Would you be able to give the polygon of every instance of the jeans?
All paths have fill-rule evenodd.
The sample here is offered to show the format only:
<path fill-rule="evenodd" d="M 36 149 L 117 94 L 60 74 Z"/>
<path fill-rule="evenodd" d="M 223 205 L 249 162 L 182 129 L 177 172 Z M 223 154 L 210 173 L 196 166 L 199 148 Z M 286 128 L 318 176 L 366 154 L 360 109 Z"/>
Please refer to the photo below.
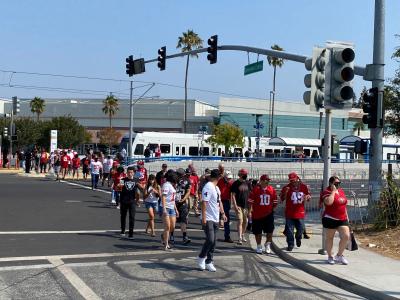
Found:
<path fill-rule="evenodd" d="M 99 179 L 99 174 L 91 174 L 92 188 L 92 189 L 95 188 L 97 189 L 97 187 Z"/>
<path fill-rule="evenodd" d="M 229 239 L 230 237 L 230 214 L 231 204 L 230 200 L 223 200 L 222 203 L 223 203 L 223 207 L 225 215 L 227 219 L 226 223 L 225 221 L 224 224 L 224 235 L 225 239 Z"/>
<path fill-rule="evenodd" d="M 126 217 L 129 212 L 129 236 L 132 236 L 134 227 L 136 210 L 136 205 L 135 203 L 131 203 L 121 202 L 120 211 L 121 232 L 121 233 L 125 233 L 126 221 Z"/>
<path fill-rule="evenodd" d="M 206 238 L 199 256 L 200 258 L 204 258 L 207 257 L 205 261 L 207 265 L 213 261 L 213 254 L 215 249 L 216 243 L 216 238 L 219 225 L 218 222 L 208 221 L 207 221 L 205 226 L 203 226 L 204 232 L 205 232 Z"/>
<path fill-rule="evenodd" d="M 286 219 L 286 224 L 285 226 L 287 231 L 286 234 L 286 238 L 288 246 L 289 247 L 294 247 L 294 228 L 296 228 L 296 237 L 295 235 L 296 240 L 301 240 L 303 232 L 303 224 L 302 219 Z"/>

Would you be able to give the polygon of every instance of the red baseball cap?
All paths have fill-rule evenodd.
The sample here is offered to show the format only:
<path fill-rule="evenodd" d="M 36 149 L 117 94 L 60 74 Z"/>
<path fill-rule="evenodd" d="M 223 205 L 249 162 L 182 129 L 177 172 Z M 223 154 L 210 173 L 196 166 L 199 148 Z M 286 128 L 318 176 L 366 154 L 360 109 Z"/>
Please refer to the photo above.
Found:
<path fill-rule="evenodd" d="M 144 165 L 144 161 L 140 160 L 137 162 L 137 165 Z"/>
<path fill-rule="evenodd" d="M 238 173 L 242 175 L 247 175 L 248 173 L 249 172 L 245 169 L 240 169 Z"/>
<path fill-rule="evenodd" d="M 289 181 L 296 181 L 299 177 L 296 172 L 292 172 L 288 174 L 288 177 Z"/>
<path fill-rule="evenodd" d="M 264 175 L 261 175 L 260 180 L 261 181 L 271 181 L 270 177 L 266 174 L 262 174 Z"/>

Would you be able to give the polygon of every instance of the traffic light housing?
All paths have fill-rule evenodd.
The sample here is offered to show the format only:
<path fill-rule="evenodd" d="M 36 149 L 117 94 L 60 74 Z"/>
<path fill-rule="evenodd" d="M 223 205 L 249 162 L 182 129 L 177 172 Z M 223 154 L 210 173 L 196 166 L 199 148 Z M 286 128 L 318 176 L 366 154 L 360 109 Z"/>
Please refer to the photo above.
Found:
<path fill-rule="evenodd" d="M 134 62 L 133 57 L 131 54 L 130 56 L 126 58 L 126 74 L 130 75 L 128 76 L 130 77 L 134 75 L 135 74 L 134 71 Z"/>
<path fill-rule="evenodd" d="M 161 71 L 165 70 L 166 64 L 166 46 L 162 47 L 158 50 L 158 64 L 157 64 L 160 70 Z"/>
<path fill-rule="evenodd" d="M 304 92 L 303 99 L 306 105 L 310 105 L 310 111 L 319 111 L 319 109 L 324 107 L 325 83 L 325 67 L 327 59 L 326 58 L 326 49 L 322 48 L 314 47 L 312 59 L 308 58 L 305 62 L 305 66 L 307 70 L 311 71 L 311 74 L 307 74 L 304 79 L 304 83 L 306 87 L 312 90 Z"/>
<path fill-rule="evenodd" d="M 217 61 L 217 56 L 218 40 L 218 36 L 216 35 L 214 35 L 209 38 L 207 43 L 208 43 L 209 47 L 208 45 L 207 52 L 208 52 L 207 59 L 209 60 L 210 64 L 215 64 Z"/>
<path fill-rule="evenodd" d="M 368 152 L 368 140 L 364 139 L 360 140 L 355 141 L 354 146 L 354 153 L 361 154 L 367 154 Z"/>
<path fill-rule="evenodd" d="M 353 47 L 336 44 L 333 47 L 329 48 L 329 52 L 326 73 L 326 77 L 325 100 L 324 105 L 326 109 L 351 109 L 352 105 L 352 100 L 354 96 L 353 84 L 354 74 L 354 63 L 355 53 Z"/>
<path fill-rule="evenodd" d="M 20 100 L 15 96 L 13 97 L 12 98 L 12 106 L 13 114 L 16 115 L 20 113 Z"/>
<path fill-rule="evenodd" d="M 363 102 L 362 107 L 363 111 L 365 114 L 362 119 L 363 123 L 368 125 L 368 128 L 377 128 L 378 124 L 379 111 L 378 108 L 378 95 L 379 97 L 378 89 L 377 87 L 369 89 L 367 92 L 366 91 L 363 95 Z"/>

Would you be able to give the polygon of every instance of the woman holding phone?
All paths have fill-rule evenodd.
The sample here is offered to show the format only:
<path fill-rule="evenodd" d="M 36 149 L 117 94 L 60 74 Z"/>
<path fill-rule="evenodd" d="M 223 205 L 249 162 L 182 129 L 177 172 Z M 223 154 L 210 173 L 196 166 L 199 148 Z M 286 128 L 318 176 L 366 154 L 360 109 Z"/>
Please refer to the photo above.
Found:
<path fill-rule="evenodd" d="M 148 212 L 149 219 L 147 225 L 146 229 L 146 233 L 150 232 L 152 237 L 156 236 L 155 235 L 155 230 L 154 217 L 157 210 L 157 208 L 160 197 L 161 192 L 160 191 L 160 187 L 157 182 L 155 176 L 152 174 L 150 174 L 148 180 L 144 195 L 145 199 L 145 206 Z"/>
<path fill-rule="evenodd" d="M 350 238 L 350 233 L 347 210 L 346 208 L 347 200 L 345 193 L 340 187 L 341 182 L 337 176 L 332 176 L 329 180 L 329 187 L 323 191 L 322 198 L 324 205 L 324 209 L 322 221 L 323 226 L 326 230 L 326 248 L 328 255 L 328 264 L 335 264 L 335 262 L 347 265 L 348 263 L 347 259 L 342 255 Z M 339 248 L 336 256 L 334 258 L 332 252 L 334 235 L 338 230 L 340 238 Z"/>

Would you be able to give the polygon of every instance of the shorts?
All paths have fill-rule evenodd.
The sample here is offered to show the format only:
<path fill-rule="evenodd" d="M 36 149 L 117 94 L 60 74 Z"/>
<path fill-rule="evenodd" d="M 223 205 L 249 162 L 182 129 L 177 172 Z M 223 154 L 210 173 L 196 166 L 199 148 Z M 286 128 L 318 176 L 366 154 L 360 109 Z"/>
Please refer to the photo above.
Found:
<path fill-rule="evenodd" d="M 55 174 L 59 174 L 60 170 L 60 166 L 54 166 L 53 169 L 54 167 L 54 172 Z"/>
<path fill-rule="evenodd" d="M 248 210 L 245 208 L 238 207 L 237 217 L 242 223 L 243 224 L 247 224 L 247 220 Z"/>
<path fill-rule="evenodd" d="M 166 208 L 166 216 L 169 217 L 176 217 L 176 212 L 174 208 L 170 209 L 172 208 Z M 161 209 L 159 211 L 160 216 L 162 216 L 164 211 L 164 209 L 160 206 Z"/>
<path fill-rule="evenodd" d="M 145 202 L 145 206 L 147 210 L 148 209 L 153 208 L 153 210 L 157 211 L 157 209 L 158 203 L 150 202 Z"/>
<path fill-rule="evenodd" d="M 330 218 L 326 217 L 323 217 L 322 220 L 322 224 L 324 228 L 331 229 L 336 229 L 341 226 L 349 226 L 349 224 L 348 220 L 337 220 Z"/>
<path fill-rule="evenodd" d="M 260 219 L 253 219 L 252 222 L 252 231 L 254 235 L 258 235 L 264 233 L 273 233 L 274 229 L 274 215 L 275 214 L 271 213 L 270 214 Z"/>
<path fill-rule="evenodd" d="M 188 224 L 188 220 L 189 210 L 187 203 L 182 203 L 184 204 L 177 204 L 177 209 L 179 213 L 179 217 L 177 219 L 177 223 L 181 223 Z"/>

